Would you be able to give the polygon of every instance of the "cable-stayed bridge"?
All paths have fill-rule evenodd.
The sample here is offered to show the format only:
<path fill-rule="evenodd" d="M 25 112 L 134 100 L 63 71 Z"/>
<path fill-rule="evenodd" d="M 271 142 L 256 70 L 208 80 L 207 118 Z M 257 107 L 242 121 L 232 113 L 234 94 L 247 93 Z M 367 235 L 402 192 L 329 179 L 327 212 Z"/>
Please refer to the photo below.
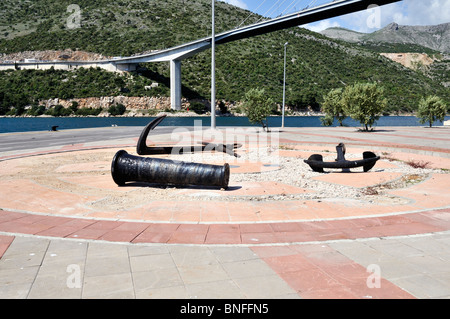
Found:
<path fill-rule="evenodd" d="M 301 11 L 289 14 L 276 18 L 224 32 L 215 36 L 215 44 L 224 44 L 229 42 L 251 37 L 293 27 L 346 14 L 368 9 L 369 6 L 374 5 L 380 6 L 400 1 L 398 0 L 342 0 L 338 1 L 334 0 L 316 7 L 305 9 Z M 117 65 L 119 69 L 123 69 L 123 64 L 128 69 L 132 65 L 147 62 L 161 62 L 166 61 L 170 62 L 170 74 L 171 108 L 177 110 L 181 109 L 181 61 L 192 56 L 197 53 L 211 48 L 212 41 L 212 37 L 207 37 L 202 39 L 181 45 L 168 49 L 136 56 L 118 59 L 111 62 Z"/>
<path fill-rule="evenodd" d="M 242 39 L 260 35 L 322 20 L 368 9 L 372 5 L 376 5 L 380 6 L 400 1 L 402 0 L 331 0 L 326 3 L 315 7 L 307 8 L 297 12 L 284 15 L 279 17 L 238 28 L 215 35 L 215 44 L 223 44 Z M 89 66 L 100 67 L 112 71 L 130 71 L 135 69 L 139 63 L 158 62 L 170 62 L 170 77 L 171 105 L 172 109 L 177 110 L 181 109 L 181 61 L 194 55 L 200 52 L 211 48 L 212 44 L 212 36 L 170 48 L 140 55 L 128 57 L 124 57 L 108 60 L 84 62 L 28 62 L 34 66 L 45 68 L 45 64 L 51 65 L 56 68 L 55 64 L 66 65 L 68 70 L 75 66 Z"/>

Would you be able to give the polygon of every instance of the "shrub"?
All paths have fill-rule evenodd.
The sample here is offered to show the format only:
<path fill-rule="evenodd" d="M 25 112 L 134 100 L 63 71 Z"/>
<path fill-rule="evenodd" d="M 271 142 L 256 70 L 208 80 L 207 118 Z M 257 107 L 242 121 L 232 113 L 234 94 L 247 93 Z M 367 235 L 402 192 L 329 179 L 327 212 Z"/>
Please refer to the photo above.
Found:
<path fill-rule="evenodd" d="M 219 106 L 218 104 L 219 108 L 221 114 L 225 114 L 229 113 L 229 111 L 227 107 L 223 101 L 220 101 Z"/>
<path fill-rule="evenodd" d="M 90 107 L 88 108 L 84 107 L 77 110 L 76 115 L 83 116 L 96 116 L 101 113 L 102 109 L 103 108 L 94 108 Z"/>
<path fill-rule="evenodd" d="M 32 105 L 31 110 L 30 108 L 27 112 L 28 115 L 33 116 L 39 116 L 44 114 L 45 112 L 45 106 L 43 105 Z"/>
<path fill-rule="evenodd" d="M 58 105 L 55 106 L 46 111 L 45 114 L 48 115 L 57 117 L 64 116 L 68 116 L 72 114 L 72 111 L 69 109 L 64 108 L 63 106 L 58 104 Z"/>
<path fill-rule="evenodd" d="M 196 101 L 194 101 L 190 103 L 189 110 L 195 111 L 194 112 L 197 114 L 204 114 L 205 112 L 205 105 L 203 103 Z"/>
<path fill-rule="evenodd" d="M 73 113 L 75 114 L 78 110 L 79 103 L 75 101 L 74 100 L 69 108 L 72 112 Z"/>
<path fill-rule="evenodd" d="M 126 109 L 126 107 L 122 104 L 118 104 L 116 105 L 112 105 L 108 108 L 108 112 L 113 116 L 123 115 L 125 113 Z"/>
<path fill-rule="evenodd" d="M 16 107 L 12 107 L 6 114 L 6 115 L 11 116 L 21 116 L 25 111 L 25 110 L 24 106 L 18 106 Z"/>

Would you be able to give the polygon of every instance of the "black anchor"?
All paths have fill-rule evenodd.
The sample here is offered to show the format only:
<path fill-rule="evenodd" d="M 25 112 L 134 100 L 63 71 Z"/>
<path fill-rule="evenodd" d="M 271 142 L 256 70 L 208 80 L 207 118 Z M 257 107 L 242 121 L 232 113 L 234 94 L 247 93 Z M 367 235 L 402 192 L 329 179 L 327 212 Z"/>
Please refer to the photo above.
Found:
<path fill-rule="evenodd" d="M 359 160 L 345 160 L 345 145 L 342 143 L 338 143 L 340 144 L 336 147 L 337 153 L 337 159 L 333 162 L 323 162 L 323 155 L 317 154 L 311 155 L 308 159 L 303 161 L 311 167 L 313 171 L 317 172 L 324 173 L 324 168 L 341 169 L 347 171 L 352 168 L 363 167 L 365 173 L 372 169 L 380 157 L 373 153 L 374 152 L 367 151 L 363 153 L 363 159 Z"/>
<path fill-rule="evenodd" d="M 223 152 L 236 157 L 241 157 L 235 151 L 236 148 L 242 147 L 242 144 L 237 143 L 231 144 L 216 144 L 204 142 L 200 145 L 194 146 L 166 146 L 150 147 L 146 145 L 146 142 L 149 132 L 155 128 L 166 116 L 166 114 L 155 119 L 146 126 L 142 132 L 139 138 L 137 146 L 137 153 L 140 155 L 169 154 L 177 154 L 198 152 L 207 151 L 216 151 Z"/>

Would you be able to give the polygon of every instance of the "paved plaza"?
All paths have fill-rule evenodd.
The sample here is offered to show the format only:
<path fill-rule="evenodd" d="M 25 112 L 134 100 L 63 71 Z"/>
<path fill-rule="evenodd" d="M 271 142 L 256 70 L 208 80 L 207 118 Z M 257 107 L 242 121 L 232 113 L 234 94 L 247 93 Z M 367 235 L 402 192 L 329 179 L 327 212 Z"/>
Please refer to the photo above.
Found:
<path fill-rule="evenodd" d="M 115 184 L 111 175 L 111 161 L 120 149 L 136 156 L 136 146 L 141 128 L 113 128 L 0 134 L 0 175 L 0 298 L 23 299 L 50 298 L 90 299 L 94 298 L 155 299 L 323 299 L 421 299 L 450 297 L 450 142 L 450 127 L 381 127 L 370 133 L 361 132 L 356 128 L 274 128 L 270 134 L 255 128 L 191 129 L 159 127 L 148 136 L 148 146 L 187 145 L 208 142 L 237 142 L 243 145 L 236 150 L 238 157 L 219 152 L 152 156 L 158 158 L 222 165 L 229 162 L 231 170 L 229 188 L 171 186 L 134 182 L 121 187 Z M 382 157 L 368 173 L 355 168 L 348 172 L 327 169 L 325 173 L 313 172 L 304 160 L 313 154 L 322 154 L 325 161 L 334 161 L 338 143 L 345 143 L 347 159 L 359 159 L 366 150 Z M 21 140 L 21 147 L 5 147 L 15 140 Z M 92 133 L 97 138 L 79 139 Z"/>

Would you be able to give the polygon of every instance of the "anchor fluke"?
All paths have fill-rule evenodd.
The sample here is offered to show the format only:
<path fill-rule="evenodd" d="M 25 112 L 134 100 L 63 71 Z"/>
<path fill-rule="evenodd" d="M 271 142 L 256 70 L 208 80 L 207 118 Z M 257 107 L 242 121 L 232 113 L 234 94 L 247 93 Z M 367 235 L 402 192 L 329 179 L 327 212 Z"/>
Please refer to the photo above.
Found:
<path fill-rule="evenodd" d="M 309 157 L 307 161 L 304 162 L 308 163 L 313 170 L 313 171 L 321 173 L 324 173 L 323 167 L 322 167 L 321 163 L 323 163 L 323 156 L 319 154 L 314 154 Z"/>
<path fill-rule="evenodd" d="M 149 132 L 155 128 L 166 116 L 167 115 L 163 115 L 163 116 L 158 117 L 152 121 L 145 127 L 143 131 L 142 131 L 137 144 L 137 152 L 139 155 L 154 154 L 165 154 L 163 153 L 159 153 L 158 150 L 161 152 L 162 148 L 149 148 L 146 144 L 146 142 Z"/>
<path fill-rule="evenodd" d="M 377 161 L 380 157 L 379 157 L 375 154 L 373 152 L 367 151 L 363 153 L 363 159 L 366 160 L 367 160 L 367 164 L 363 165 L 364 172 L 367 172 L 374 167 Z"/>

